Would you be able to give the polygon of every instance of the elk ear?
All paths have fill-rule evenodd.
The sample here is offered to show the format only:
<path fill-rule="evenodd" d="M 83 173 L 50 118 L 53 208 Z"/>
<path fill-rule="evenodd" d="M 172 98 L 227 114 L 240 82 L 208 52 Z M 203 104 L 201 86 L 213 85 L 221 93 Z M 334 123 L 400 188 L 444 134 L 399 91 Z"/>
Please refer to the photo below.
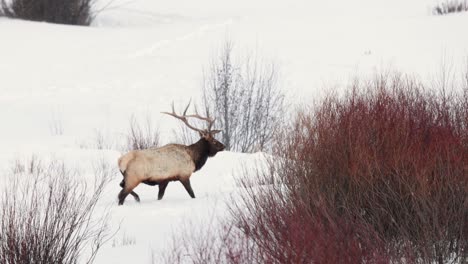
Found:
<path fill-rule="evenodd" d="M 214 130 L 210 131 L 211 134 L 214 135 L 221 132 L 223 130 Z"/>

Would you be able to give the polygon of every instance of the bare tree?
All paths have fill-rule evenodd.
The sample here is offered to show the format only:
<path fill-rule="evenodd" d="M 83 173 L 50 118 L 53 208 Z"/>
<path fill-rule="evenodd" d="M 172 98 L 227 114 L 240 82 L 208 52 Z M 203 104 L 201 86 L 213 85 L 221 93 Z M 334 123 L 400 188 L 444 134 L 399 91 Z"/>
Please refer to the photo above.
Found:
<path fill-rule="evenodd" d="M 222 133 L 222 140 L 228 150 L 244 152 L 264 151 L 270 149 L 272 139 L 280 123 L 284 104 L 284 97 L 278 86 L 278 72 L 274 63 L 266 63 L 255 56 L 249 56 L 241 63 L 234 61 L 232 56 L 233 44 L 228 41 L 219 55 L 211 64 L 209 71 L 205 75 L 203 89 L 203 100 L 205 111 L 212 114 L 221 125 Z"/>

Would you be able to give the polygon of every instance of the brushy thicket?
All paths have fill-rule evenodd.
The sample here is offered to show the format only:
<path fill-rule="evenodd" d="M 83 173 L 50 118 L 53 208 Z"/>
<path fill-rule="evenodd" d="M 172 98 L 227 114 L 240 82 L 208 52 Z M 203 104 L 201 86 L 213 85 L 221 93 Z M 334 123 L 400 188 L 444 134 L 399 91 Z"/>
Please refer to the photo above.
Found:
<path fill-rule="evenodd" d="M 112 134 L 107 131 L 96 129 L 95 132 L 93 142 L 90 144 L 83 144 L 83 147 L 90 147 L 102 150 L 104 149 L 109 150 L 118 150 L 122 152 L 126 152 L 134 150 L 140 150 L 159 147 L 160 143 L 160 133 L 158 125 L 153 121 L 151 116 L 149 114 L 144 118 L 140 118 L 133 114 L 132 114 L 129 119 L 127 131 L 122 134 L 118 134 L 118 138 L 114 138 Z"/>
<path fill-rule="evenodd" d="M 378 260 L 375 256 L 383 256 L 383 259 L 399 261 L 403 258 L 408 262 L 444 262 L 455 259 L 459 263 L 466 261 L 468 234 L 468 88 L 464 87 L 464 93 L 431 92 L 415 81 L 401 76 L 387 77 L 383 76 L 370 83 L 361 84 L 356 83 L 344 97 L 331 95 L 311 111 L 301 111 L 293 128 L 279 142 L 276 155 L 281 156 L 272 165 L 273 171 L 283 184 L 277 185 L 269 198 L 255 198 L 253 194 L 248 197 L 262 200 L 254 204 L 247 202 L 251 219 L 241 221 L 248 235 L 252 233 L 248 224 L 266 217 L 266 223 L 258 225 L 266 231 L 257 231 L 257 226 L 253 229 L 259 241 L 265 242 L 272 252 L 292 252 L 294 256 L 304 256 L 307 260 L 316 258 L 305 254 L 317 248 L 323 253 L 323 245 L 313 245 L 307 250 L 302 250 L 303 243 L 293 246 L 300 240 L 307 241 L 325 232 L 325 243 L 337 234 L 343 238 L 334 242 L 334 254 L 343 253 L 360 263 L 367 258 Z M 297 225 L 298 238 L 292 237 L 271 243 L 271 235 Z M 265 216 L 262 212 L 267 208 L 274 209 L 274 216 Z M 356 242 L 357 256 L 350 250 L 353 246 L 340 244 Z M 281 193 L 284 197 L 275 199 L 275 193 Z M 324 225 L 317 231 L 313 231 L 315 225 Z"/>
<path fill-rule="evenodd" d="M 447 15 L 445 14 L 464 12 L 468 11 L 468 1 L 466 0 L 446 0 L 446 1 L 439 4 L 433 8 L 433 13 L 437 15 Z"/>
<path fill-rule="evenodd" d="M 14 0 L 8 1 L 4 0 L 0 0 L 0 14 L 2 14 L 9 17 L 35 21 L 42 21 L 61 24 L 78 25 L 89 25 L 93 19 L 92 11 L 91 9 L 94 3 L 94 0 Z"/>
<path fill-rule="evenodd" d="M 357 83 L 343 96 L 332 94 L 316 106 L 299 112 L 293 125 L 278 136 L 275 154 L 269 162 L 268 169 L 242 180 L 243 192 L 241 199 L 232 199 L 231 207 L 232 215 L 231 224 L 210 233 L 218 238 L 204 239 L 202 245 L 192 242 L 179 256 L 184 256 L 183 262 L 189 260 L 195 262 L 202 252 L 212 252 L 210 256 L 203 256 L 207 264 L 219 261 L 226 263 L 401 263 L 466 263 L 468 244 L 468 84 L 459 92 L 450 94 L 445 91 L 430 91 L 414 80 L 397 75 L 377 77 L 373 82 Z"/>
<path fill-rule="evenodd" d="M 159 146 L 159 140 L 160 136 L 158 127 L 151 120 L 151 116 L 146 116 L 145 122 L 141 122 L 137 119 L 135 115 L 131 115 L 129 123 L 129 131 L 127 135 L 127 140 L 124 149 L 125 151 L 138 150 L 146 149 Z"/>
<path fill-rule="evenodd" d="M 33 156 L 27 163 L 16 161 L 13 166 L 11 175 L 2 179 L 3 183 L 2 194 L 0 198 L 0 263 L 5 264 L 30 263 L 44 264 L 55 263 L 92 263 L 99 249 L 110 237 L 107 227 L 107 218 L 105 214 L 99 217 L 95 215 L 97 203 L 103 192 L 105 186 L 113 172 L 104 164 L 95 171 L 96 178 L 92 187 L 81 182 L 81 175 L 66 168 L 62 162 L 54 161 L 48 164 Z"/>

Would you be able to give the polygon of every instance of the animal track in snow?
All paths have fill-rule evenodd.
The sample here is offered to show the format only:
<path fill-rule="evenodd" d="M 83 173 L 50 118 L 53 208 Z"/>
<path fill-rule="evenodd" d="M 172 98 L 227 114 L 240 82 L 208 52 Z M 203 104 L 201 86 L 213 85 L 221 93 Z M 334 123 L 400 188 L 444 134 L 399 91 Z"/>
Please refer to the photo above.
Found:
<path fill-rule="evenodd" d="M 232 24 L 234 20 L 230 19 L 221 23 L 205 25 L 201 26 L 197 30 L 176 38 L 172 40 L 162 40 L 155 43 L 149 47 L 137 51 L 128 55 L 128 58 L 133 59 L 146 56 L 155 56 L 159 50 L 172 44 L 173 43 L 187 40 L 204 34 L 209 31 L 214 31 Z"/>

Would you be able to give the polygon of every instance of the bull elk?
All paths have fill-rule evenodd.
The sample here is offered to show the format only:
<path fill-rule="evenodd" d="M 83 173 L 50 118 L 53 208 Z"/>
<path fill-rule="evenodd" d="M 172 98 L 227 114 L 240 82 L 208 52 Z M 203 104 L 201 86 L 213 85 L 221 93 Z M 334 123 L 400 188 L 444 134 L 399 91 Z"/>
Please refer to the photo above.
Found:
<path fill-rule="evenodd" d="M 197 114 L 191 115 L 186 114 L 191 102 L 189 102 L 182 115 L 176 114 L 172 103 L 172 112 L 162 112 L 180 120 L 189 128 L 199 133 L 200 139 L 195 143 L 191 145 L 169 144 L 162 147 L 131 151 L 120 157 L 118 161 L 119 168 L 124 178 L 120 184 L 122 189 L 118 195 L 118 204 L 122 205 L 126 197 L 130 194 L 139 202 L 139 196 L 132 190 L 141 183 L 153 186 L 159 185 L 158 200 L 162 199 L 164 195 L 166 187 L 170 181 L 180 181 L 190 196 L 196 198 L 190 183 L 190 178 L 193 172 L 200 170 L 204 165 L 209 157 L 215 156 L 217 152 L 223 151 L 225 147 L 222 143 L 215 139 L 213 136 L 221 131 L 211 129 L 215 120 L 209 117 L 203 117 Z M 187 118 L 194 118 L 202 120 L 208 123 L 207 129 L 200 129 L 193 126 L 189 123 Z"/>

